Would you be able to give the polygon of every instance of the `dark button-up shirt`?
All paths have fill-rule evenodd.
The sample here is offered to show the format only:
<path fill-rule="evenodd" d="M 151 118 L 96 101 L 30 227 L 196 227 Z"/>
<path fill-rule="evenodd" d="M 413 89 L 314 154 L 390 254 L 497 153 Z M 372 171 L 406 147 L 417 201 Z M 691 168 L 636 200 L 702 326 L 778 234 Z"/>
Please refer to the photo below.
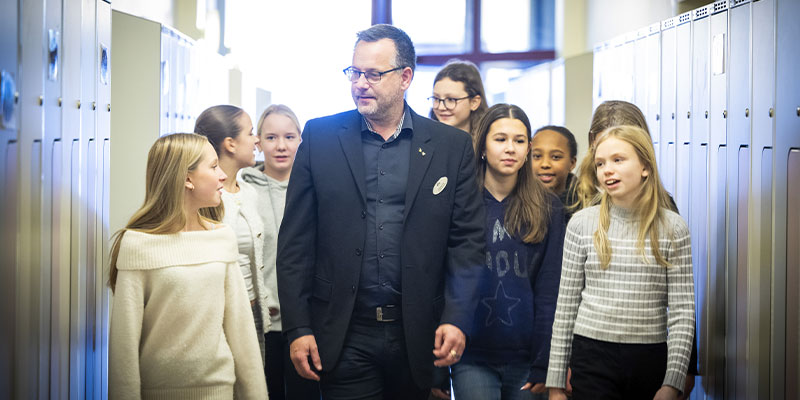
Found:
<path fill-rule="evenodd" d="M 403 229 L 403 221 L 413 128 L 411 116 L 406 105 L 402 122 L 393 136 L 386 141 L 377 133 L 372 131 L 366 120 L 362 118 L 362 139 L 366 176 L 366 212 L 367 234 L 356 302 L 356 307 L 364 309 L 387 305 L 400 305 L 402 293 L 400 252 Z"/>

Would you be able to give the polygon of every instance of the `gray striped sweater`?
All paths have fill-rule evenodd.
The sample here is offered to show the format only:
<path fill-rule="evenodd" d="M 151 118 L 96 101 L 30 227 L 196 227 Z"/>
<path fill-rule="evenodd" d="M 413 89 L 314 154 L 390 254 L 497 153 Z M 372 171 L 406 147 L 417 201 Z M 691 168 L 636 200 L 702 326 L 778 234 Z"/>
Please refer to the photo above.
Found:
<path fill-rule="evenodd" d="M 601 269 L 598 255 L 594 246 L 593 235 L 598 228 L 600 206 L 589 207 L 575 214 L 569 222 L 564 243 L 562 272 L 552 337 L 546 386 L 564 388 L 571 351 L 573 333 L 597 340 L 619 343 L 667 343 L 667 370 L 663 383 L 682 391 L 691 351 L 694 332 L 694 293 L 689 229 L 679 214 L 663 209 L 664 218 L 659 239 L 661 253 L 671 265 L 666 268 L 657 264 L 651 252 L 649 239 L 644 242 L 648 263 L 644 263 L 637 246 L 638 224 L 630 211 L 611 205 L 611 221 L 608 233 L 612 254 L 610 266 L 605 270 Z"/>

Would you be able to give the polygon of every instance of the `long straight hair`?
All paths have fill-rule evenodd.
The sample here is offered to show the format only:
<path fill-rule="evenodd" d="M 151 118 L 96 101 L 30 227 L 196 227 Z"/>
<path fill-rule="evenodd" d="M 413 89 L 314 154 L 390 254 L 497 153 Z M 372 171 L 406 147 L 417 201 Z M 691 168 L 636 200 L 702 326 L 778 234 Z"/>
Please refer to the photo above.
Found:
<path fill-rule="evenodd" d="M 122 240 L 126 231 L 131 229 L 150 234 L 169 234 L 178 232 L 186 226 L 187 220 L 184 209 L 185 195 L 185 182 L 189 173 L 197 168 L 203 156 L 203 148 L 209 141 L 203 136 L 190 133 L 179 133 L 160 137 L 152 146 L 149 152 L 146 171 L 145 198 L 143 205 L 134 213 L 124 228 L 114 234 L 110 259 L 109 284 L 113 292 L 115 288 L 118 270 L 116 266 Z M 197 216 L 211 222 L 219 222 L 214 220 Z"/>
<path fill-rule="evenodd" d="M 601 103 L 594 112 L 588 136 L 590 150 L 581 162 L 578 168 L 578 181 L 574 189 L 577 203 L 568 205 L 571 211 L 575 212 L 581 209 L 598 204 L 600 200 L 599 183 L 594 172 L 594 158 L 593 151 L 596 139 L 600 133 L 611 127 L 624 125 L 638 127 L 645 131 L 647 138 L 651 141 L 647 122 L 641 110 L 634 104 L 619 100 L 612 100 Z"/>
<path fill-rule="evenodd" d="M 659 233 L 662 229 L 664 209 L 669 207 L 669 198 L 660 180 L 656 163 L 655 152 L 647 132 L 636 126 L 618 126 L 609 128 L 598 135 L 596 144 L 590 151 L 593 160 L 595 158 L 597 146 L 609 138 L 613 137 L 629 144 L 633 147 L 638 158 L 648 172 L 647 176 L 643 178 L 642 186 L 635 201 L 636 207 L 634 213 L 635 217 L 639 224 L 639 229 L 637 237 L 637 246 L 643 259 L 646 263 L 645 240 L 649 236 L 651 251 L 657 263 L 665 267 L 670 265 L 661 253 L 659 246 Z M 611 250 L 608 234 L 611 219 L 610 214 L 611 199 L 607 192 L 603 192 L 601 196 L 598 228 L 593 234 L 594 245 L 601 263 L 601 269 L 608 269 L 611 258 Z M 595 166 L 593 172 L 595 176 L 597 170 Z"/>
<path fill-rule="evenodd" d="M 533 175 L 533 171 L 530 167 L 532 156 L 529 150 L 524 163 L 517 173 L 517 182 L 509 195 L 508 206 L 505 212 L 504 227 L 512 235 L 521 239 L 526 243 L 539 243 L 545 239 L 551 212 L 549 192 L 545 186 Z M 519 120 L 525 127 L 528 144 L 530 144 L 531 127 L 528 117 L 517 105 L 501 104 L 492 105 L 479 122 L 475 132 L 473 145 L 475 150 L 477 167 L 477 182 L 480 188 L 484 188 L 485 176 L 488 165 L 485 155 L 487 138 L 492 124 L 499 119 L 508 118 Z"/>

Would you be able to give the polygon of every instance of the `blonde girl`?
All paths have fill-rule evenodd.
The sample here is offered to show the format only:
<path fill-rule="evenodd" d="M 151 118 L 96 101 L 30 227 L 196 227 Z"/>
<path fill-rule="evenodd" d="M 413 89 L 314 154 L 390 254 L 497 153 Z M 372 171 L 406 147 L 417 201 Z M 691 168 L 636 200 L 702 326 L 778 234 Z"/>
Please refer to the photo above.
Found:
<path fill-rule="evenodd" d="M 113 399 L 166 398 L 233 398 L 234 390 L 240 398 L 267 398 L 266 388 L 255 330 L 239 328 L 254 324 L 244 289 L 242 277 L 237 261 L 236 240 L 232 229 L 200 215 L 200 208 L 219 206 L 221 199 L 220 191 L 227 176 L 220 168 L 213 148 L 204 137 L 194 134 L 175 134 L 159 138 L 150 149 L 147 162 L 145 202 L 123 229 L 114 236 L 112 248 L 109 283 L 114 293 L 110 332 L 109 367 L 109 397 Z"/>
<path fill-rule="evenodd" d="M 599 134 L 591 151 L 595 179 L 600 187 L 600 204 L 580 211 L 574 215 L 567 226 L 561 280 L 553 332 L 547 381 L 551 399 L 564 399 L 568 366 L 572 369 L 571 381 L 574 400 L 625 398 L 648 399 L 675 399 L 682 391 L 692 346 L 694 327 L 694 301 L 689 230 L 683 219 L 668 208 L 668 196 L 660 182 L 653 148 L 648 135 L 643 129 L 631 126 L 611 127 Z"/>

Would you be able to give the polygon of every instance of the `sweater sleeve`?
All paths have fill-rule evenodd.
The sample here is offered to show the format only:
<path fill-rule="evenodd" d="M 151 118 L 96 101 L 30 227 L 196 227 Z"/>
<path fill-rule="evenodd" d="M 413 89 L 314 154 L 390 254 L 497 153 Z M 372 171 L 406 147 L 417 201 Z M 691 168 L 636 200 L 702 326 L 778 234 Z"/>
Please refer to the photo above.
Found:
<path fill-rule="evenodd" d="M 117 278 L 110 324 L 109 373 L 109 398 L 114 399 L 141 399 L 140 357 L 139 353 L 143 321 L 144 299 L 144 271 L 119 270 Z"/>
<path fill-rule="evenodd" d="M 564 237 L 565 233 L 563 209 L 554 197 L 553 205 L 546 237 L 543 248 L 544 254 L 541 260 L 541 265 L 532 270 L 539 272 L 534 276 L 533 286 L 534 306 L 534 322 L 531 353 L 532 361 L 528 382 L 535 384 L 545 382 L 548 366 L 553 323 L 557 299 L 562 260 Z"/>
<path fill-rule="evenodd" d="M 242 399 L 268 399 L 265 377 L 257 338 L 252 313 L 246 292 L 243 278 L 237 262 L 227 263 L 225 283 L 225 306 L 223 324 L 223 329 L 233 356 L 236 379 L 234 389 L 235 398 Z"/>
<path fill-rule="evenodd" d="M 546 382 L 546 387 L 565 388 L 568 364 L 570 359 L 574 327 L 580 303 L 581 293 L 585 284 L 585 274 L 584 270 L 587 257 L 587 244 L 582 243 L 583 225 L 587 219 L 576 215 L 570 221 L 567 227 L 563 250 L 563 258 L 560 284 L 551 341 L 550 356 Z"/>
<path fill-rule="evenodd" d="M 668 310 L 667 363 L 667 370 L 663 383 L 682 391 L 692 348 L 695 322 L 694 307 L 694 289 L 692 265 L 690 235 L 685 223 L 681 219 L 673 231 L 673 239 L 670 243 L 669 253 L 670 257 L 668 261 L 672 264 L 667 270 Z"/>

